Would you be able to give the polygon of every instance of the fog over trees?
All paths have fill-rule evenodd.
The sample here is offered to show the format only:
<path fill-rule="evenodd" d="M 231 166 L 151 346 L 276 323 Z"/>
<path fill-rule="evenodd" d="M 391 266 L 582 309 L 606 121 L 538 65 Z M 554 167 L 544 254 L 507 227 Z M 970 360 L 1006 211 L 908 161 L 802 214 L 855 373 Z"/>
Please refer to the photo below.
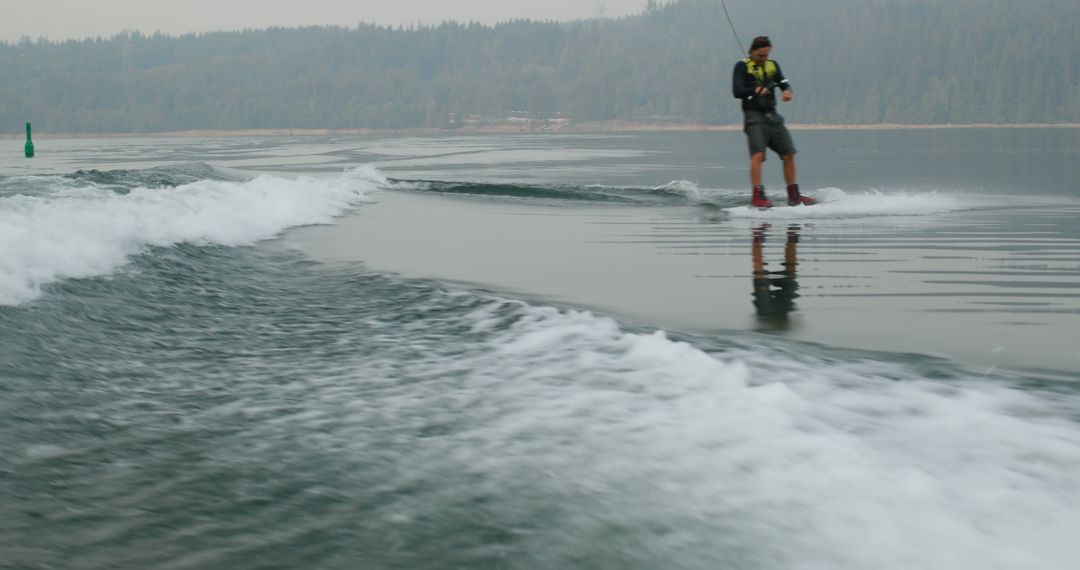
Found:
<path fill-rule="evenodd" d="M 394 28 L 361 24 L 354 28 L 317 27 L 167 36 L 134 32 L 107 38 L 54 42 L 28 39 L 0 45 L 0 124 L 15 133 L 28 120 L 41 132 L 153 132 L 196 129 L 453 127 L 515 117 L 542 120 L 556 117 L 575 122 L 614 120 L 731 124 L 742 119 L 730 87 L 732 66 L 740 54 L 719 0 L 654 1 L 641 16 L 562 23 L 518 21 L 492 26 L 452 23 L 428 27 Z M 808 3 L 785 0 L 727 1 L 744 47 L 754 35 L 770 35 L 776 58 L 795 87 L 796 100 L 783 108 L 791 123 L 1080 123 L 1080 3 L 1060 0 L 817 0 Z"/>

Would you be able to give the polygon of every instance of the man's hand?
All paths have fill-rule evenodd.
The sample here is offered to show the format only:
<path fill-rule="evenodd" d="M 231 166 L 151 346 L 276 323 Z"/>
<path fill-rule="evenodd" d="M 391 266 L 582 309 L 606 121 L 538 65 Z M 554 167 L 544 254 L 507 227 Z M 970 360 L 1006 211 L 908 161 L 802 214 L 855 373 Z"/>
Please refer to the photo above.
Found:
<path fill-rule="evenodd" d="M 788 90 L 783 90 L 782 93 L 782 101 L 787 102 L 791 100 L 792 98 L 792 91 Z"/>
<path fill-rule="evenodd" d="M 755 95 L 762 96 L 767 94 L 768 92 L 768 88 L 767 90 L 764 86 L 760 86 L 760 85 L 755 88 L 754 93 Z"/>

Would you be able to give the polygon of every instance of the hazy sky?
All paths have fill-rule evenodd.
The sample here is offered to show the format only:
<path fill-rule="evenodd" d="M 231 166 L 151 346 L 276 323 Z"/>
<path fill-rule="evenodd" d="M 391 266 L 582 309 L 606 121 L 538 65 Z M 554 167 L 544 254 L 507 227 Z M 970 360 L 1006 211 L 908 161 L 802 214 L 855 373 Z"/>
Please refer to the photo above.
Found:
<path fill-rule="evenodd" d="M 361 21 L 385 24 L 438 23 L 449 19 L 490 23 L 519 18 L 563 20 L 595 16 L 599 5 L 605 5 L 608 17 L 642 12 L 647 0 L 43 0 L 10 0 L 11 5 L 0 19 L 0 40 L 12 41 L 24 36 L 58 39 L 109 36 L 127 29 L 151 33 L 158 31 L 174 35 L 186 32 L 326 24 L 354 26 Z"/>

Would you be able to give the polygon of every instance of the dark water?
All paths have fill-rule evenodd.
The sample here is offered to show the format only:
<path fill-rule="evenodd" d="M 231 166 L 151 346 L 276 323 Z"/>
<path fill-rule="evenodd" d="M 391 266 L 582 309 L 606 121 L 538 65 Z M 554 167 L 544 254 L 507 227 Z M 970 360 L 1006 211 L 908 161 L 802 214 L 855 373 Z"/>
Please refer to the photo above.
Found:
<path fill-rule="evenodd" d="M 0 567 L 27 568 L 1071 568 L 1079 553 L 1073 532 L 1080 520 L 1080 434 L 1074 334 L 1080 296 L 1076 130 L 1004 131 L 796 132 L 805 187 L 827 201 L 818 212 L 744 212 L 745 172 L 739 133 L 504 137 L 40 140 L 38 161 L 0 161 L 0 554 Z M 643 317 L 633 319 L 488 288 L 465 288 L 364 262 L 322 259 L 297 248 L 292 227 L 347 223 L 342 215 L 380 211 L 372 201 L 391 193 L 464 199 L 482 209 L 543 208 L 555 221 L 592 207 L 620 208 L 651 220 L 612 235 L 644 267 L 656 257 L 718 261 L 691 282 L 739 295 L 717 302 L 717 313 L 754 317 L 754 300 L 806 321 L 802 329 L 818 339 L 850 327 L 857 335 L 831 343 L 751 326 L 707 331 L 689 316 L 659 328 Z M 890 339 L 978 337 L 994 326 L 1027 337 L 1062 339 L 1047 367 L 1013 355 L 992 371 L 965 360 L 877 347 Z M 754 275 L 756 254 L 774 274 Z"/>

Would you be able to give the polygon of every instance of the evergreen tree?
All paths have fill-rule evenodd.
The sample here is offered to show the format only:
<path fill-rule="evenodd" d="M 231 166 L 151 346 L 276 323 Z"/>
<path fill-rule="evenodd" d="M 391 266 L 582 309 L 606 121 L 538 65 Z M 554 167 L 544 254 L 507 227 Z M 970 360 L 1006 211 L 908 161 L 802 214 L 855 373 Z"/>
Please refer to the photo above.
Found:
<path fill-rule="evenodd" d="M 401 28 L 378 26 L 285 28 L 171 36 L 133 32 L 106 38 L 54 42 L 25 38 L 0 45 L 0 123 L 16 128 L 31 119 L 40 130 L 53 132 L 158 131 L 198 129 L 451 127 L 518 116 L 538 120 L 559 116 L 582 122 L 613 119 L 737 123 L 742 117 L 730 93 L 731 67 L 743 55 L 731 33 L 719 0 L 651 1 L 640 16 L 563 23 L 514 21 L 492 26 L 459 23 Z M 727 1 L 743 41 L 755 35 L 771 35 L 776 56 L 797 92 L 797 103 L 784 108 L 790 121 L 808 123 L 875 123 L 1080 122 L 1080 3 L 1057 0 L 862 0 L 818 0 L 801 4 L 782 0 Z"/>

